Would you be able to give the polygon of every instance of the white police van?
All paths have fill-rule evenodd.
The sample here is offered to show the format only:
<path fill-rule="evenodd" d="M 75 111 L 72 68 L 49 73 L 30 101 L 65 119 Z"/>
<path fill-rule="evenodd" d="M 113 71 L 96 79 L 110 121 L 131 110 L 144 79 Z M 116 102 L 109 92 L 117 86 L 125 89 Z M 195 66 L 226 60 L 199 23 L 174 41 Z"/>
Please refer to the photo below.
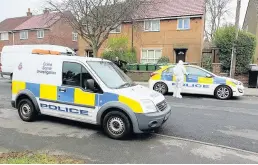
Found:
<path fill-rule="evenodd" d="M 14 70 L 12 84 L 12 106 L 18 109 L 19 116 L 24 121 L 33 121 L 37 115 L 42 114 L 83 122 L 99 125 L 103 127 L 105 133 L 110 137 L 116 139 L 122 138 L 133 132 L 140 133 L 160 128 L 164 122 L 168 119 L 171 113 L 171 107 L 167 104 L 163 95 L 147 88 L 136 84 L 112 62 L 97 58 L 91 58 L 74 56 L 36 55 L 30 57 L 30 60 L 25 59 L 20 61 Z"/>

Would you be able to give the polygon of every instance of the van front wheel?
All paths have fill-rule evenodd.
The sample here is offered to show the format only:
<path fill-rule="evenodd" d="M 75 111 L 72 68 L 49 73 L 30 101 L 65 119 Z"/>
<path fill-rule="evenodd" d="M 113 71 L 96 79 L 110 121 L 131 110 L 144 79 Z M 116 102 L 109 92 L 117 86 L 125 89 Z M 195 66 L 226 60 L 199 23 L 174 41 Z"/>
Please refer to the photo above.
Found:
<path fill-rule="evenodd" d="M 105 117 L 104 116 L 103 124 L 103 128 L 105 133 L 111 138 L 116 139 L 120 139 L 124 138 L 131 133 L 131 127 L 132 127 L 128 117 L 123 113 L 118 111 L 110 111 L 112 112 L 107 113 Z"/>

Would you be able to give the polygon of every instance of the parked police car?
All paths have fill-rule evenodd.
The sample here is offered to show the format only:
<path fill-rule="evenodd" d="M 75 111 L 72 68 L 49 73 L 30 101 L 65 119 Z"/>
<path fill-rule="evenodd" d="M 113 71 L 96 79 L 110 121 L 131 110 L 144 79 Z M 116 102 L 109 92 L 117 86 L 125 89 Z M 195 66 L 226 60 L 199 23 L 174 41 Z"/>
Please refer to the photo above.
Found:
<path fill-rule="evenodd" d="M 218 76 L 198 66 L 192 65 L 185 65 L 187 71 L 189 75 L 185 77 L 185 81 L 184 85 L 182 89 L 182 93 L 194 94 L 213 95 L 217 98 L 222 100 L 229 99 L 234 96 L 240 96 L 244 95 L 244 88 L 243 83 L 234 79 Z M 149 82 L 149 88 L 150 88 L 163 94 L 170 92 L 174 92 L 176 78 L 173 74 L 173 69 L 175 65 L 171 65 L 167 66 L 163 66 L 158 70 L 152 73 Z"/>
<path fill-rule="evenodd" d="M 115 139 L 123 138 L 132 132 L 137 133 L 141 133 L 150 130 L 159 128 L 170 117 L 171 107 L 166 102 L 165 97 L 161 94 L 150 89 L 136 84 L 123 72 L 113 63 L 109 61 L 96 58 L 90 58 L 74 56 L 38 55 L 31 55 L 30 60 L 26 59 L 21 59 L 15 67 L 13 74 L 12 87 L 12 106 L 18 109 L 19 117 L 25 121 L 34 121 L 37 115 L 42 114 L 78 121 L 99 125 L 103 127 L 103 129 L 108 136 Z"/>

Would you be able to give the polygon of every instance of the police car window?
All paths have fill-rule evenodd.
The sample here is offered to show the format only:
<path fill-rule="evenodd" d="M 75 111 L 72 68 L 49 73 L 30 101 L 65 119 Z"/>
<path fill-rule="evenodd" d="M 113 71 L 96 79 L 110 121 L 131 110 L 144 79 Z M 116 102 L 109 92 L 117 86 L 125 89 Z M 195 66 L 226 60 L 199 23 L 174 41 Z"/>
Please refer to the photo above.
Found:
<path fill-rule="evenodd" d="M 169 67 L 171 68 L 168 68 L 166 72 L 173 73 L 173 71 L 174 67 Z"/>
<path fill-rule="evenodd" d="M 186 67 L 186 69 L 189 75 L 192 75 L 202 77 L 206 77 L 207 73 L 204 71 L 198 68 L 192 67 Z"/>

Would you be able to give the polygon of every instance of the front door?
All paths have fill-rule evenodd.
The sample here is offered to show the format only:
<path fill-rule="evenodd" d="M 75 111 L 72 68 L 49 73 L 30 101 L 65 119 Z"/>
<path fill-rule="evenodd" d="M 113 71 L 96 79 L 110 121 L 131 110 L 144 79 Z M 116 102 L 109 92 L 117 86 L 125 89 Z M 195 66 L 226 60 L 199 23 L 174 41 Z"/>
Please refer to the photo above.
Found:
<path fill-rule="evenodd" d="M 186 59 L 186 53 L 187 49 L 175 49 L 176 57 L 176 63 L 178 63 L 181 59 L 184 63 Z"/>

